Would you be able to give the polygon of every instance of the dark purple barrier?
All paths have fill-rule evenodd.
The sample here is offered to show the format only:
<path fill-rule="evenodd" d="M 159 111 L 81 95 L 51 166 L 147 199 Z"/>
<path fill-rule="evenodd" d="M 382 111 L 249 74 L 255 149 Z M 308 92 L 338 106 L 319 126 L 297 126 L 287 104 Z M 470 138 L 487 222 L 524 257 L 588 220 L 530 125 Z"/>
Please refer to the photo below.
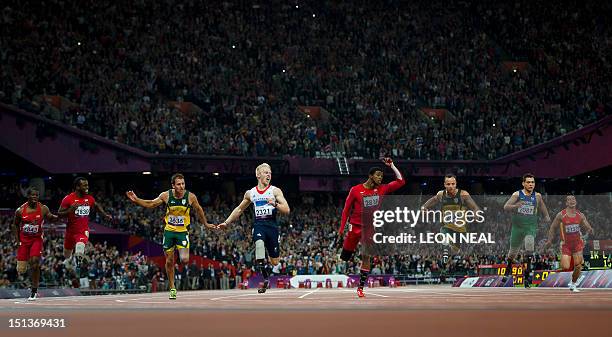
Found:
<path fill-rule="evenodd" d="M 132 254 L 140 252 L 146 256 L 164 256 L 162 245 L 135 235 L 130 235 L 128 241 L 126 249 Z"/>
<path fill-rule="evenodd" d="M 469 288 L 478 287 L 513 287 L 513 283 L 512 278 L 507 278 L 504 282 L 504 276 L 493 275 L 491 276 L 480 276 L 472 277 L 458 278 L 453 285 L 453 287 Z"/>
<path fill-rule="evenodd" d="M 163 255 L 163 250 L 161 245 L 141 237 L 127 233 L 92 222 L 90 222 L 90 241 L 93 243 L 101 243 L 105 241 L 109 244 L 117 247 L 121 251 L 128 251 L 133 254 L 140 252 L 146 256 L 159 256 Z"/>
<path fill-rule="evenodd" d="M 590 270 L 592 271 L 583 272 L 580 279 L 578 281 L 578 288 L 612 288 L 612 270 Z M 571 279 L 572 272 L 561 272 L 559 273 L 551 273 L 540 285 L 540 287 L 567 287 Z"/>
<path fill-rule="evenodd" d="M 300 191 L 349 191 L 352 186 L 362 183 L 367 179 L 367 176 L 363 177 L 349 177 L 345 178 L 324 176 L 299 176 L 299 187 Z"/>
<path fill-rule="evenodd" d="M 289 157 L 277 158 L 254 158 L 188 155 L 156 155 L 105 139 L 99 136 L 4 105 L 0 104 L 0 125 L 3 131 L 0 135 L 0 144 L 38 166 L 52 173 L 95 172 L 138 172 L 147 171 L 168 172 L 179 171 L 191 173 L 210 173 L 214 172 L 244 175 L 252 175 L 256 166 L 263 162 L 268 162 L 275 173 L 297 175 L 305 178 L 300 183 L 306 190 L 319 191 L 343 190 L 352 184 L 351 179 L 365 177 L 370 166 L 382 164 L 376 160 L 349 160 L 350 177 L 340 176 L 336 160 Z M 462 176 L 488 176 L 505 177 L 520 176 L 526 172 L 531 172 L 541 178 L 565 178 L 612 165 L 612 156 L 604 155 L 612 145 L 612 116 L 606 116 L 602 120 L 550 141 L 493 161 L 449 161 L 397 160 L 396 164 L 406 176 L 439 176 L 451 170 Z M 42 130 L 53 130 L 54 135 L 37 142 L 38 123 L 43 125 Z M 331 178 L 329 184 L 320 181 Z"/>
<path fill-rule="evenodd" d="M 60 123 L 42 118 L 36 115 L 0 104 L 0 144 L 12 152 L 51 173 L 100 172 L 134 172 L 151 171 L 151 166 L 148 157 L 148 153 L 125 145 L 110 141 L 91 133 L 82 131 L 72 127 L 65 126 Z M 38 138 L 42 132 L 47 132 L 48 136 Z"/>
<path fill-rule="evenodd" d="M 393 275 L 372 275 L 368 277 L 366 284 L 367 286 L 373 282 L 378 281 L 379 286 L 388 286 L 391 278 L 397 277 Z M 294 276 L 270 276 L 270 288 L 276 288 L 279 280 L 280 280 L 285 284 L 290 284 L 291 280 Z M 249 288 L 258 288 L 263 281 L 263 277 L 259 274 L 255 274 L 249 278 L 248 282 Z M 326 279 L 332 278 L 339 275 L 313 275 L 310 277 L 307 275 L 297 275 L 302 279 L 320 279 L 324 288 Z M 352 280 L 352 284 L 357 284 L 359 280 L 359 275 L 349 275 L 348 279 Z M 317 286 L 317 282 L 312 281 L 311 286 L 316 289 Z M 333 281 L 333 287 L 337 286 L 337 280 Z M 347 282 L 343 282 L 343 287 L 347 287 Z"/>
<path fill-rule="evenodd" d="M 63 288 L 61 289 L 39 289 L 38 291 L 40 298 L 47 297 L 56 297 L 75 296 L 79 296 L 82 294 L 78 288 Z M 30 296 L 30 289 L 0 289 L 0 299 L 18 299 L 23 300 Z"/>

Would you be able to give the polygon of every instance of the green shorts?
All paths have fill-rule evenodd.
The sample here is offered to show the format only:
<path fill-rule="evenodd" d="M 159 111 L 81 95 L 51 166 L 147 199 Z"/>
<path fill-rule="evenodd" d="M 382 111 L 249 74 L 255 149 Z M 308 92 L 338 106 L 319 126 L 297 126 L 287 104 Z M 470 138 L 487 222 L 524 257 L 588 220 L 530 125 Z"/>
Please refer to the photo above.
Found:
<path fill-rule="evenodd" d="M 458 231 L 454 229 L 444 226 L 443 225 L 440 229 L 440 233 L 448 234 L 457 233 L 466 233 L 467 231 L 467 229 L 462 231 Z M 462 227 L 465 228 L 467 227 Z"/>
<path fill-rule="evenodd" d="M 163 238 L 163 247 L 164 251 L 172 250 L 176 247 L 178 249 L 185 248 L 189 249 L 189 239 L 187 231 L 183 232 L 176 232 L 165 230 Z"/>
<path fill-rule="evenodd" d="M 510 246 L 510 250 L 518 250 L 535 251 L 535 239 L 537 231 L 537 225 L 529 224 L 513 224 L 511 229 Z M 529 240 L 525 239 L 530 236 Z"/>
<path fill-rule="evenodd" d="M 440 229 L 440 233 L 447 234 L 461 233 L 465 233 L 465 231 L 457 231 L 451 228 L 449 228 L 443 225 Z M 452 247 L 456 250 L 454 252 L 456 253 L 460 248 L 459 244 L 457 243 L 448 243 L 448 246 Z M 459 242 L 459 236 L 455 234 L 457 238 L 457 242 Z"/>

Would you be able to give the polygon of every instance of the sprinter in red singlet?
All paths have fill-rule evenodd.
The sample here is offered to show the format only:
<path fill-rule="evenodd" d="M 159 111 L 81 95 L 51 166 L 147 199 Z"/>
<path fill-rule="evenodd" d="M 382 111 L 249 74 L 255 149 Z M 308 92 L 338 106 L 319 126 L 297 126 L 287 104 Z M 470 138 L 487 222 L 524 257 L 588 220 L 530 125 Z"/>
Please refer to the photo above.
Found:
<path fill-rule="evenodd" d="M 572 292 L 579 292 L 576 284 L 582 270 L 584 242 L 581 235 L 581 227 L 584 227 L 590 235 L 594 232 L 585 215 L 576 209 L 577 202 L 575 196 L 569 194 L 566 198 L 566 208 L 558 213 L 552 223 L 548 233 L 548 240 L 545 248 L 549 248 L 552 244 L 555 233 L 559 227 L 562 257 L 561 258 L 561 268 L 564 270 L 570 270 L 570 263 L 573 257 L 574 264 L 573 267 L 572 281 L 567 285 Z"/>
<path fill-rule="evenodd" d="M 64 240 L 64 255 L 65 259 L 64 263 L 68 269 L 72 269 L 71 258 L 72 258 L 73 250 L 77 259 L 77 265 L 81 263 L 83 259 L 86 259 L 85 251 L 85 247 L 88 242 L 89 234 L 89 215 L 93 207 L 107 220 L 112 220 L 112 216 L 105 212 L 101 206 L 97 203 L 92 195 L 88 194 L 88 180 L 82 177 L 77 177 L 73 183 L 73 192 L 69 194 L 62 200 L 58 214 L 61 217 L 66 217 L 68 218 Z"/>
<path fill-rule="evenodd" d="M 31 269 L 31 294 L 27 301 L 32 301 L 36 300 L 40 277 L 40 261 L 43 248 L 43 226 L 45 219 L 54 221 L 59 218 L 50 212 L 48 207 L 39 202 L 39 191 L 34 187 L 30 187 L 27 192 L 28 201 L 18 208 L 15 213 L 13 230 L 18 247 L 17 252 L 17 270 L 19 274 L 23 274 L 27 271 L 28 263 Z"/>
<path fill-rule="evenodd" d="M 404 186 L 405 182 L 400 172 L 394 164 L 391 158 L 384 158 L 383 162 L 393 170 L 396 179 L 388 184 L 382 184 L 383 176 L 383 170 L 379 167 L 374 167 L 370 169 L 368 179 L 365 183 L 353 186 L 350 190 L 345 203 L 340 224 L 336 245 L 343 241 L 341 256 L 340 257 L 342 261 L 347 262 L 352 258 L 362 237 L 362 216 L 364 212 L 372 212 L 380 207 L 382 196 L 393 192 Z M 357 290 L 358 297 L 361 298 L 365 297 L 363 290 L 366 280 L 370 271 L 370 256 L 362 253 L 362 261 L 359 284 Z M 344 234 L 345 225 L 349 229 L 345 239 Z"/>

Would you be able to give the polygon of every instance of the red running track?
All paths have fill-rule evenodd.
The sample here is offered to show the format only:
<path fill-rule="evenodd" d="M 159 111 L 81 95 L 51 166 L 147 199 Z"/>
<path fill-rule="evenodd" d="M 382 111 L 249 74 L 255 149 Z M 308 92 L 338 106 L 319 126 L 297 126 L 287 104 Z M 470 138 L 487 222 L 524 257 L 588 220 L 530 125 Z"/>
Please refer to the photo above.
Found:
<path fill-rule="evenodd" d="M 612 290 L 586 289 L 579 293 L 571 293 L 566 289 L 449 288 L 420 286 L 414 287 L 366 289 L 366 299 L 358 299 L 354 289 L 312 289 L 270 290 L 265 294 L 257 294 L 256 290 L 201 291 L 179 292 L 177 301 L 167 300 L 167 293 L 81 297 L 41 298 L 34 303 L 21 300 L 0 300 L 0 336 L 87 336 L 143 336 L 235 336 L 263 337 L 310 336 L 371 336 L 375 337 L 414 336 L 540 336 L 612 336 Z M 10 318 L 64 318 L 66 328 L 9 328 Z"/>

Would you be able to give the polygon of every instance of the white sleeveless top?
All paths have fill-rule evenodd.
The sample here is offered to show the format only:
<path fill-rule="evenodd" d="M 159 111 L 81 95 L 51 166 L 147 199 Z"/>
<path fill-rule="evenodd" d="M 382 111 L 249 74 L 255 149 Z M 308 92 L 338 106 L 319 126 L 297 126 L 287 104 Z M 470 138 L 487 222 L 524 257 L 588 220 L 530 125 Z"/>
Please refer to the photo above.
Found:
<path fill-rule="evenodd" d="M 277 221 L 276 217 L 277 213 L 277 209 L 272 205 L 268 203 L 268 199 L 276 200 L 274 196 L 274 191 L 276 187 L 270 185 L 264 190 L 258 190 L 257 186 L 249 190 L 249 195 L 252 202 L 254 206 L 255 218 L 254 225 L 277 226 Z"/>

